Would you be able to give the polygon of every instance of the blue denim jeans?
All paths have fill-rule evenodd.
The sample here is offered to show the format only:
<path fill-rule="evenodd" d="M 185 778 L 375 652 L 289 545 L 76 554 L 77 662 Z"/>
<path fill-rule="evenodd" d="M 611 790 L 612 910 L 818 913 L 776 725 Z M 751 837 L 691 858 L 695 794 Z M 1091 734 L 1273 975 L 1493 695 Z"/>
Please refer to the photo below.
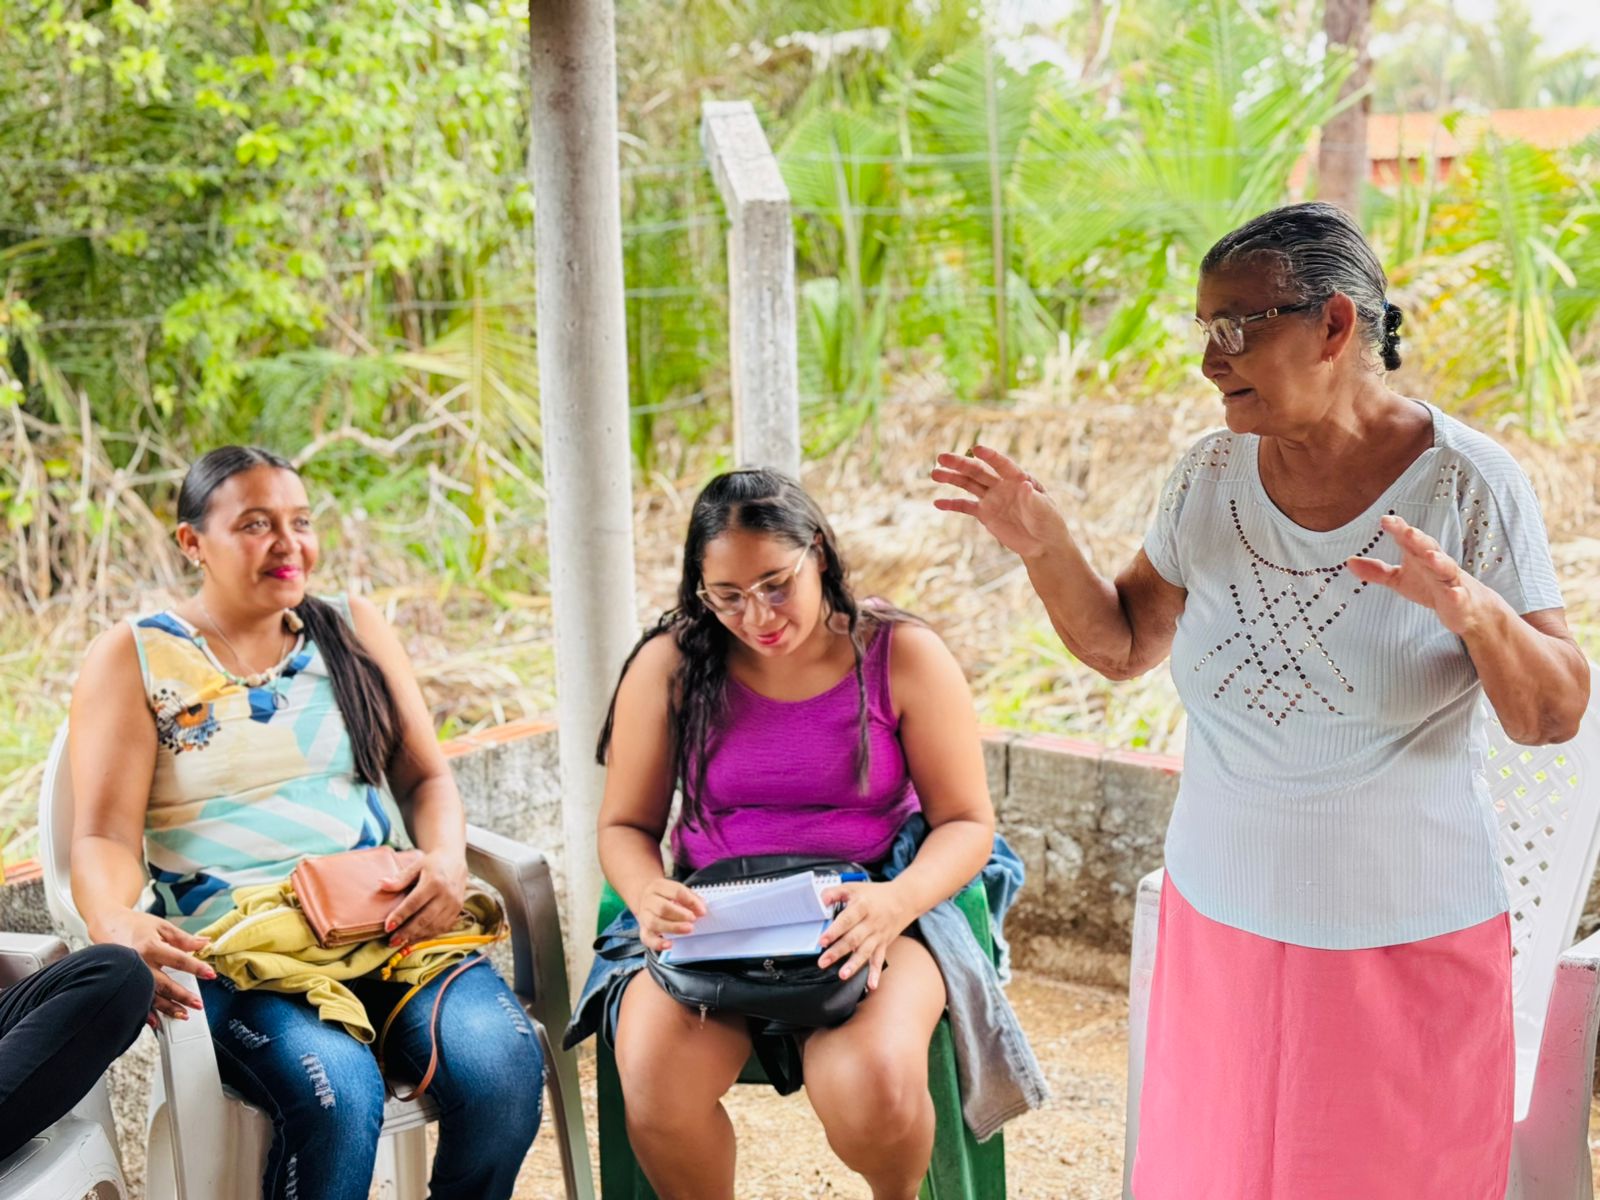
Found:
<path fill-rule="evenodd" d="M 367 1200 L 380 1133 L 385 1092 L 373 1051 L 336 1025 L 324 1023 L 304 997 L 261 990 L 238 990 L 221 978 L 199 984 L 223 1082 L 267 1113 L 275 1127 L 263 1179 L 262 1200 Z M 439 1063 L 428 1093 L 439 1106 L 439 1138 L 430 1181 L 431 1200 L 510 1200 L 518 1170 L 540 1125 L 544 1060 L 531 1022 L 494 968 L 486 964 L 463 972 L 445 994 L 438 1021 Z M 393 1080 L 415 1084 L 426 1068 L 430 1053 L 429 1016 L 447 971 L 405 1005 L 389 1033 L 385 1049 L 386 1066 Z M 365 979 L 354 988 L 378 1029 L 405 988 Z"/>

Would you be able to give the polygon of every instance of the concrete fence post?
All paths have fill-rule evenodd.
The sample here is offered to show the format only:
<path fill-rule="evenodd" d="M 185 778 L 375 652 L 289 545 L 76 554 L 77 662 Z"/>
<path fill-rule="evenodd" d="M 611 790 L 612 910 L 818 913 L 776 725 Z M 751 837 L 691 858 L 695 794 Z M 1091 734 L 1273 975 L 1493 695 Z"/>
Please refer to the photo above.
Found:
<path fill-rule="evenodd" d="M 751 103 L 707 101 L 703 106 L 702 143 L 731 223 L 728 241 L 731 357 L 735 452 L 737 464 L 772 467 L 798 478 L 801 458 L 800 446 L 793 230 L 788 189 Z"/>

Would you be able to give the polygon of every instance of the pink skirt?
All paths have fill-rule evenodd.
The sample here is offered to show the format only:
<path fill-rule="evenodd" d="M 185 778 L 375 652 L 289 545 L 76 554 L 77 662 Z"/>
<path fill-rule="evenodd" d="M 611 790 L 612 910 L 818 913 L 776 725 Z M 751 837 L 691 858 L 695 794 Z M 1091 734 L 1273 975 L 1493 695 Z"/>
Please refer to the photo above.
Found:
<path fill-rule="evenodd" d="M 1511 1147 L 1514 1065 L 1508 917 L 1503 914 L 1470 928 L 1408 944 L 1347 951 L 1319 950 L 1275 941 L 1209 920 L 1186 903 L 1168 876 L 1163 888 L 1132 1189 L 1137 1200 L 1503 1200 Z"/>

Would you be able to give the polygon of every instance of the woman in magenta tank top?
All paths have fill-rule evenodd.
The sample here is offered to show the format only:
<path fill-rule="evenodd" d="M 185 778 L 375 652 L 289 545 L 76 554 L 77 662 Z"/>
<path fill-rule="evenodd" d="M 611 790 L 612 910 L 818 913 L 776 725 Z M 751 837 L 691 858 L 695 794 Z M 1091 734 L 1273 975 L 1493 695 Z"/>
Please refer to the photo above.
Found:
<path fill-rule="evenodd" d="M 837 1155 L 869 1182 L 876 1200 L 911 1200 L 926 1172 L 934 1139 L 934 1113 L 927 1085 L 927 1046 L 946 1001 L 943 979 L 924 945 L 904 933 L 917 918 L 957 892 L 985 866 L 992 848 L 994 819 L 970 692 L 952 655 L 933 631 L 894 608 L 855 601 L 830 526 L 798 484 L 770 470 L 739 470 L 716 477 L 701 493 L 691 514 L 677 605 L 646 634 L 625 665 L 599 746 L 608 769 L 597 843 L 604 874 L 637 917 L 644 942 L 658 950 L 691 929 L 704 904 L 662 867 L 660 848 L 675 790 L 684 798 L 671 843 L 678 868 L 697 868 L 733 855 L 806 853 L 868 863 L 882 859 L 905 819 L 920 811 L 932 829 L 912 865 L 892 881 L 842 884 L 831 897 L 846 906 L 828 933 L 821 965 L 844 961 L 841 975 L 867 971 L 869 993 L 845 1025 L 808 1034 L 801 1048 L 804 1086 Z M 752 1051 L 745 1018 L 688 1011 L 640 970 L 625 983 L 613 1030 L 630 1138 L 643 1170 L 662 1200 L 733 1197 L 735 1136 L 721 1100 Z"/>

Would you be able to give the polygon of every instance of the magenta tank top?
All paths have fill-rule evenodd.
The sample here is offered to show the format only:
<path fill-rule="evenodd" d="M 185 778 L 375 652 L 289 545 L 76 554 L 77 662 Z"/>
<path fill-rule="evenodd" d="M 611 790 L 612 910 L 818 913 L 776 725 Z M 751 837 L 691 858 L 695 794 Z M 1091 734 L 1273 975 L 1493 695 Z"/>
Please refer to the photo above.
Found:
<path fill-rule="evenodd" d="M 864 793 L 857 788 L 859 695 L 854 670 L 826 692 L 802 701 L 779 701 L 761 695 L 731 678 L 727 682 L 725 720 L 712 745 L 700 815 L 692 828 L 680 822 L 672 837 L 676 864 L 696 869 L 725 857 L 764 854 L 812 854 L 870 864 L 884 856 L 902 823 L 921 806 L 911 782 L 890 697 L 889 662 L 893 623 L 879 625 L 864 653 L 870 758 L 869 785 Z"/>

